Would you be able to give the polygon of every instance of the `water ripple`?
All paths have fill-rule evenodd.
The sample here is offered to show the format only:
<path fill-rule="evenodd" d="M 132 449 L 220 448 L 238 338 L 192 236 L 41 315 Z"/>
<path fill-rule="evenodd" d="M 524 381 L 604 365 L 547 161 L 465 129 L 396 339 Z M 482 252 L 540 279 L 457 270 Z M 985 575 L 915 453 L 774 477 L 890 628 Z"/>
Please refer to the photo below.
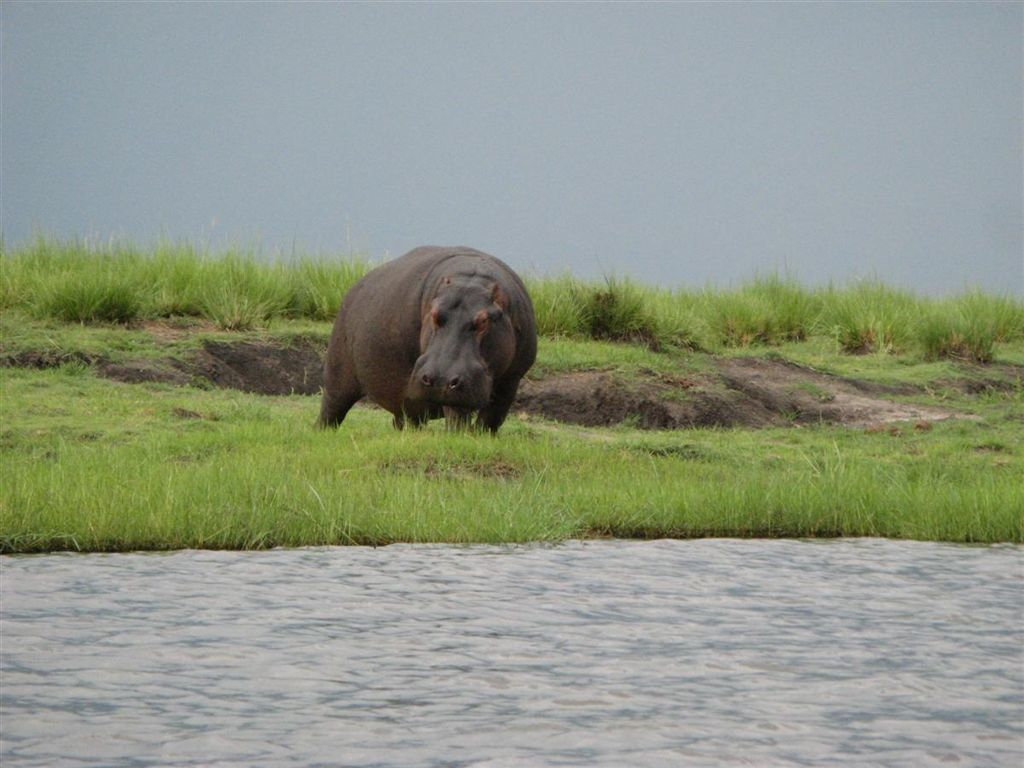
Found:
<path fill-rule="evenodd" d="M 553 547 L 396 547 L 1 558 L 0 758 L 6 766 L 97 765 L 593 766 L 760 765 L 1022 765 L 1024 757 L 1024 547 L 971 547 L 874 540 L 819 542 L 706 540 L 690 542 L 585 542 Z"/>

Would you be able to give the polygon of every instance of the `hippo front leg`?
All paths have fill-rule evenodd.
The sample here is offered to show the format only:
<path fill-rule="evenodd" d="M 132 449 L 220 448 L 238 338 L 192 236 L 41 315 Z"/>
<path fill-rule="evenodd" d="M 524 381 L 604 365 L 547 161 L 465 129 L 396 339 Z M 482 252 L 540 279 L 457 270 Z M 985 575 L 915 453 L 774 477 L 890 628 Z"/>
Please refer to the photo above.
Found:
<path fill-rule="evenodd" d="M 443 410 L 446 424 L 446 428 L 450 431 L 463 431 L 467 430 L 471 427 L 473 412 L 472 410 L 454 408 L 454 407 L 445 406 Z"/>
<path fill-rule="evenodd" d="M 406 425 L 417 429 L 422 427 L 434 415 L 430 408 L 424 407 L 420 404 L 407 401 L 402 409 L 395 413 L 393 419 L 393 424 L 396 429 L 400 430 L 404 429 Z"/>
<path fill-rule="evenodd" d="M 515 399 L 520 379 L 505 379 L 495 384 L 489 404 L 480 411 L 476 424 L 477 428 L 490 430 L 493 434 L 497 432 L 505 420 L 510 409 Z"/>

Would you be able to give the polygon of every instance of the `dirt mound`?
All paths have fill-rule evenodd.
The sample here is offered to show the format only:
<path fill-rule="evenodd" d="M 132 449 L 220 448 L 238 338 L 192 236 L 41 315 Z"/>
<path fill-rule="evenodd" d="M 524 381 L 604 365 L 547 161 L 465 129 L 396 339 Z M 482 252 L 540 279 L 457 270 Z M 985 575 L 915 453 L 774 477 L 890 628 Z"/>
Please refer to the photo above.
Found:
<path fill-rule="evenodd" d="M 953 417 L 955 412 L 935 407 L 901 404 L 864 393 L 873 385 L 841 379 L 781 361 L 739 358 L 718 360 L 718 372 L 695 380 L 680 380 L 662 376 L 627 377 L 603 371 L 577 372 L 523 384 L 516 405 L 516 410 L 582 426 L 607 426 L 623 423 L 651 429 L 721 426 L 759 427 L 809 424 L 823 422 L 859 426 L 896 421 L 932 421 Z"/>
<path fill-rule="evenodd" d="M 959 415 L 947 409 L 894 402 L 885 396 L 920 393 L 921 389 L 908 385 L 894 387 L 836 377 L 781 360 L 750 358 L 723 358 L 715 361 L 716 370 L 697 376 L 675 376 L 644 369 L 628 373 L 595 370 L 570 372 L 522 382 L 514 411 L 584 426 L 609 426 L 623 423 L 646 429 L 670 429 L 694 427 L 755 427 L 808 424 L 821 422 L 865 426 L 901 421 L 929 422 Z M 202 347 L 180 358 L 115 362 L 78 353 L 26 352 L 1 357 L 0 364 L 42 368 L 77 362 L 94 366 L 99 375 L 119 381 L 210 385 L 269 395 L 318 394 L 322 384 L 323 343 L 299 337 L 286 344 L 261 341 L 204 341 Z M 966 386 L 981 392 L 990 390 L 989 380 L 968 374 Z"/>
<path fill-rule="evenodd" d="M 676 383 L 657 377 L 627 378 L 622 375 L 599 371 L 582 371 L 564 374 L 540 380 L 529 380 L 522 383 L 514 408 L 518 411 L 541 416 L 559 421 L 587 426 L 608 426 L 625 423 L 644 429 L 671 429 L 675 428 L 742 425 L 756 427 L 774 424 L 772 413 L 755 403 L 749 403 L 711 381 Z"/>
<path fill-rule="evenodd" d="M 160 360 L 132 361 L 125 363 L 97 362 L 97 370 L 101 376 L 128 383 L 157 382 L 176 384 L 204 384 L 267 395 L 318 394 L 322 383 L 322 364 L 319 351 L 309 342 L 298 342 L 294 345 L 286 346 L 261 342 L 231 342 L 205 341 L 202 348 L 182 359 L 166 358 Z"/>
<path fill-rule="evenodd" d="M 41 369 L 53 368 L 68 364 L 79 363 L 86 365 L 91 365 L 101 360 L 101 358 L 80 352 L 65 352 L 57 350 L 30 350 L 2 356 L 0 360 L 0 366 L 7 367 L 17 367 Z"/>
<path fill-rule="evenodd" d="M 175 359 L 166 358 L 158 361 L 130 361 L 122 363 L 114 363 L 107 360 L 101 360 L 96 363 L 97 372 L 104 377 L 128 383 L 136 383 L 155 382 L 179 385 L 185 385 L 196 383 L 196 379 Z"/>
<path fill-rule="evenodd" d="M 965 394 L 976 395 L 998 392 L 1011 392 L 1017 390 L 1024 389 L 1024 366 L 1012 363 L 996 363 L 985 366 L 975 365 L 961 365 L 962 376 L 954 379 L 946 379 L 935 382 L 936 387 L 946 387 Z"/>
<path fill-rule="evenodd" d="M 0 366 L 39 368 L 53 368 L 72 363 L 92 365 L 101 376 L 126 383 L 158 382 L 178 385 L 203 384 L 268 395 L 317 394 L 322 386 L 322 352 L 319 344 L 300 338 L 287 345 L 264 342 L 238 342 L 204 341 L 202 348 L 180 358 L 142 359 L 115 362 L 105 357 L 76 352 L 42 351 L 20 352 L 0 357 Z"/>
<path fill-rule="evenodd" d="M 719 374 L 727 387 L 776 415 L 797 424 L 824 422 L 839 423 L 851 426 L 865 426 L 881 422 L 902 421 L 933 421 L 948 418 L 957 414 L 946 409 L 930 406 L 910 405 L 879 398 L 873 394 L 908 394 L 918 391 L 912 387 L 890 387 L 836 377 L 784 361 L 749 358 L 733 358 L 718 361 Z"/>
<path fill-rule="evenodd" d="M 188 371 L 218 386 L 269 395 L 296 394 L 318 394 L 323 382 L 321 349 L 310 341 L 296 340 L 289 347 L 260 342 L 223 342 L 207 341 L 187 364 Z"/>

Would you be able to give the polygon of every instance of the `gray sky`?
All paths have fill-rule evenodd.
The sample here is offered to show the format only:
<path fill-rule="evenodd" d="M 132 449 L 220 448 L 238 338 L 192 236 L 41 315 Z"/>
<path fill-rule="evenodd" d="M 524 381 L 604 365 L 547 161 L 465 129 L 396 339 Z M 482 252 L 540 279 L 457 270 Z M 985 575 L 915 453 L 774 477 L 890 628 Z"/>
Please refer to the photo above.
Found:
<path fill-rule="evenodd" d="M 2 5 L 2 231 L 7 245 L 22 243 L 35 230 L 59 236 L 124 237 L 146 244 L 158 237 L 261 244 L 267 250 L 343 252 L 349 245 L 377 259 L 423 244 L 466 244 L 492 252 L 527 273 L 573 272 L 588 278 L 613 273 L 669 286 L 729 285 L 772 270 L 788 270 L 807 283 L 872 276 L 935 295 L 972 285 L 1024 295 L 1024 59 L 1024 3 L 851 3 L 523 4 L 49 3 L 4 1 Z"/>

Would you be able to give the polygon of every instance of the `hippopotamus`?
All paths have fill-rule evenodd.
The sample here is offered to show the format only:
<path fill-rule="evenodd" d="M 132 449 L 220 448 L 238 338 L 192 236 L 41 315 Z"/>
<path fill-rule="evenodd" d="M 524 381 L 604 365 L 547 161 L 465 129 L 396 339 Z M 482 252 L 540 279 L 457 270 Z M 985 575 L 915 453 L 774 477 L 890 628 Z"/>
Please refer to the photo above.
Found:
<path fill-rule="evenodd" d="M 536 359 L 536 324 L 532 302 L 521 279 L 501 260 L 472 248 L 423 246 L 370 271 L 346 294 L 336 318 L 324 366 L 324 388 L 318 425 L 336 428 L 356 402 L 365 396 L 394 415 L 394 427 L 419 426 L 430 419 L 444 416 L 449 427 L 468 428 L 476 415 L 475 426 L 496 433 L 508 414 L 520 381 Z"/>

